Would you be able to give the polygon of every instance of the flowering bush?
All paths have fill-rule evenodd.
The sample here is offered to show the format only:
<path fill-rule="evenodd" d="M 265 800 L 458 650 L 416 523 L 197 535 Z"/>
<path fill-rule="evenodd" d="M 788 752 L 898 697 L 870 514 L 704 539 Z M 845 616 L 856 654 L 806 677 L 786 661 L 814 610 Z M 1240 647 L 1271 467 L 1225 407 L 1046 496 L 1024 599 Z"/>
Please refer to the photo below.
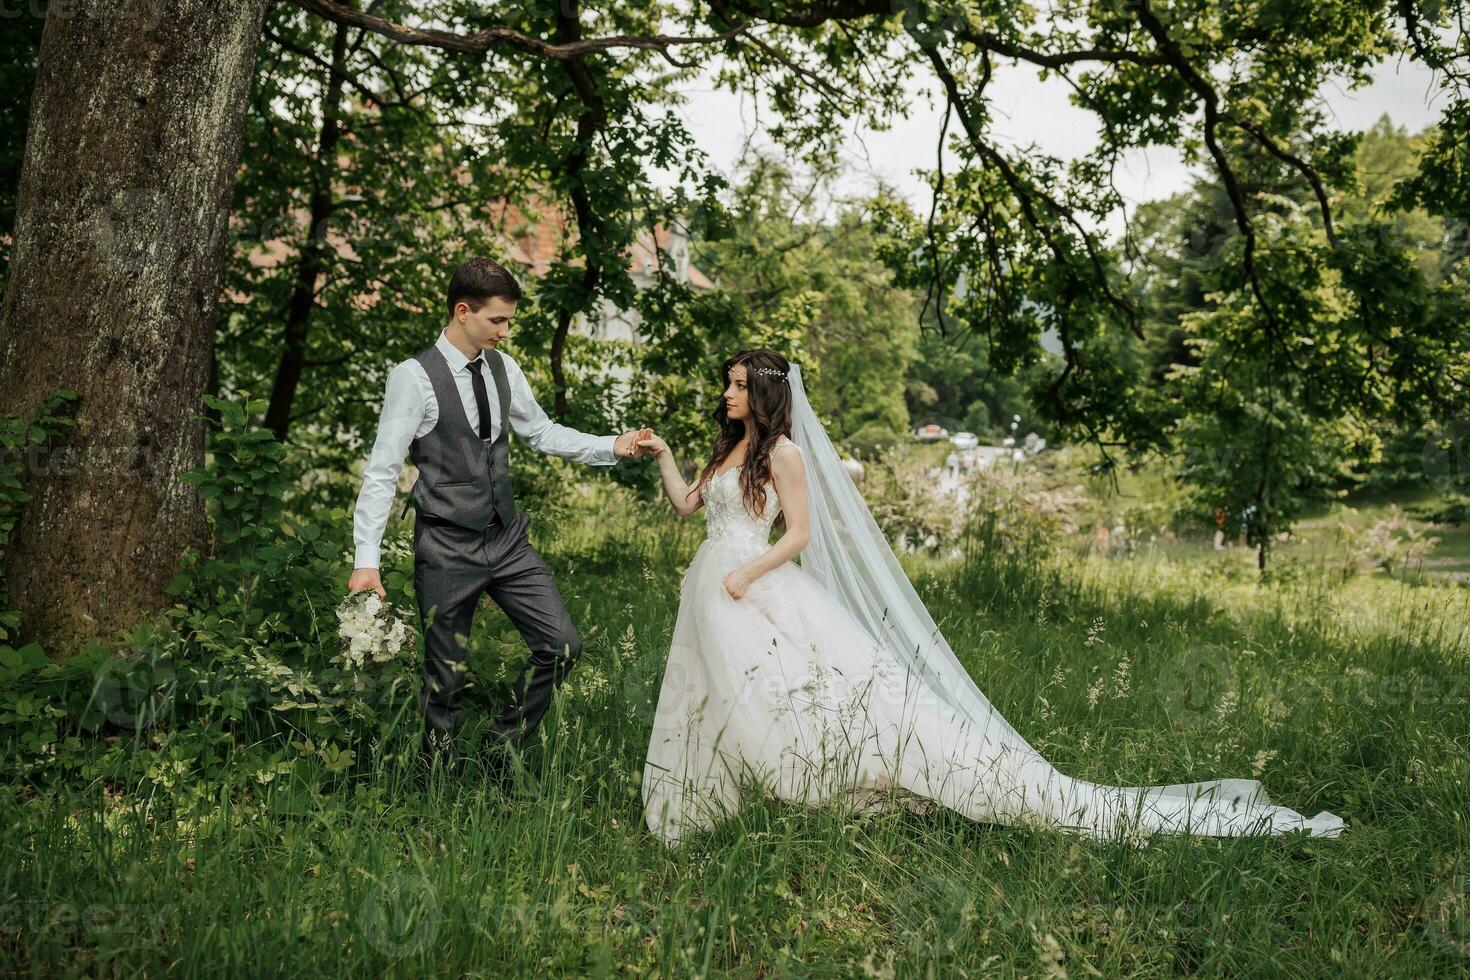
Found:
<path fill-rule="evenodd" d="M 994 515 L 994 544 L 999 544 L 1016 553 L 1025 553 L 1032 547 L 1045 547 L 1060 535 L 1074 534 L 1087 522 L 1093 502 L 1083 485 L 1076 483 L 1054 455 L 1043 462 L 1043 458 L 1018 466 L 1000 462 L 976 473 L 971 479 L 972 513 L 975 518 L 984 510 Z"/>
<path fill-rule="evenodd" d="M 414 693 L 412 628 L 376 592 L 364 591 L 340 600 L 341 583 L 352 552 L 350 522 L 331 518 L 321 523 L 297 518 L 288 511 L 291 487 L 303 481 L 300 462 L 257 423 L 265 404 L 246 397 L 239 402 L 206 398 L 221 411 L 221 430 L 214 436 L 210 463 L 184 478 L 200 485 L 218 543 L 213 555 L 186 562 L 174 584 L 180 628 L 171 660 L 181 665 L 178 708 L 190 716 L 232 727 L 243 722 L 304 737 L 312 747 L 376 737 L 403 699 Z M 402 555 L 402 541 L 385 542 L 383 580 L 390 589 L 405 578 L 391 567 Z M 319 610 L 335 608 L 335 629 L 320 622 Z"/>
<path fill-rule="evenodd" d="M 1338 526 L 1347 538 L 1352 559 L 1362 569 L 1391 571 L 1396 567 L 1414 564 L 1422 561 L 1441 539 L 1435 536 L 1425 537 L 1423 529 L 1415 526 L 1395 505 L 1390 507 L 1389 516 L 1377 520 L 1367 528 L 1354 527 L 1340 521 Z"/>
<path fill-rule="evenodd" d="M 876 521 L 899 552 L 918 550 L 934 552 L 953 544 L 963 525 L 962 508 L 954 497 L 944 492 L 931 471 L 930 455 L 921 448 L 905 443 L 893 447 L 879 459 L 865 461 L 866 476 L 862 492 Z"/>

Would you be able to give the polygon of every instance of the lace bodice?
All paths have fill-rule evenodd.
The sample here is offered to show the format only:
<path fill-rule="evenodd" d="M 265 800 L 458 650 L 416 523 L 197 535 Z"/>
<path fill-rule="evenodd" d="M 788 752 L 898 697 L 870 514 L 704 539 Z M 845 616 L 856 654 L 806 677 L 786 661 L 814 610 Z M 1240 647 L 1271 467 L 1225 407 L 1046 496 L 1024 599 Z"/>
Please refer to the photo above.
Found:
<path fill-rule="evenodd" d="M 774 485 L 768 480 L 764 487 L 765 505 L 760 517 L 753 516 L 743 502 L 739 473 L 744 463 L 714 475 L 704 491 L 708 539 L 744 543 L 764 548 L 769 542 L 771 528 L 780 511 L 780 502 Z M 778 445 L 796 445 L 784 437 Z"/>

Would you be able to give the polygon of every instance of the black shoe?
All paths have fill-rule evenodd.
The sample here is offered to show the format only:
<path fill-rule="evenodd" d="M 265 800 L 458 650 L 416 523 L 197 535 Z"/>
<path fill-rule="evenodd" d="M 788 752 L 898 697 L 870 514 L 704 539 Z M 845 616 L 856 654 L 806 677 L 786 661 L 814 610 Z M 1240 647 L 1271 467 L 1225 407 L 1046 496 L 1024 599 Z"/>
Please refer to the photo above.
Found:
<path fill-rule="evenodd" d="M 509 789 L 513 782 L 513 772 L 508 759 L 501 752 L 491 751 L 482 751 L 478 756 L 483 778 L 488 783 L 502 789 Z"/>
<path fill-rule="evenodd" d="M 507 792 L 514 786 L 516 771 L 520 768 L 517 761 L 512 755 L 514 750 L 497 744 L 490 740 L 486 740 L 480 745 L 478 757 L 485 781 L 503 792 Z"/>

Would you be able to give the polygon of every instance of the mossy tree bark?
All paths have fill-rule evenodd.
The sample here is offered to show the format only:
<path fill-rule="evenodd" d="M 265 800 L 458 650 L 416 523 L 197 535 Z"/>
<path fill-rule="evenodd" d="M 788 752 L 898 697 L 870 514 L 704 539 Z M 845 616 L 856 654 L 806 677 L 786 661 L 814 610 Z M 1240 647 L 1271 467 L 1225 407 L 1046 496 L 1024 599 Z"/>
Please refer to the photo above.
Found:
<path fill-rule="evenodd" d="M 165 589 L 186 547 L 205 545 L 208 531 L 200 498 L 179 476 L 203 460 L 202 396 L 208 380 L 220 278 L 242 127 L 267 0 L 162 0 L 146 3 L 75 0 L 51 6 L 44 28 L 19 192 L 10 277 L 0 309 L 0 413 L 27 417 L 44 396 L 64 387 L 78 391 L 77 422 L 64 447 L 28 464 L 22 477 L 28 500 L 16 528 L 6 573 L 12 601 L 22 614 L 22 640 L 40 640 L 58 658 L 86 638 L 130 626 L 169 603 Z"/>

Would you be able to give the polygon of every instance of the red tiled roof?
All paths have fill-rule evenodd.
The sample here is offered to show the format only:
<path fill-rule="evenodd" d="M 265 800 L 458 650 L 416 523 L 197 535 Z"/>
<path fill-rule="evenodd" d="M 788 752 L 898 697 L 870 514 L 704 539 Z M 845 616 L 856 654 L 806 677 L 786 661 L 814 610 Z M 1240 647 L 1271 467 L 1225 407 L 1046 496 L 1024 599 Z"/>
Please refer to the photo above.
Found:
<path fill-rule="evenodd" d="M 558 205 L 539 202 L 533 205 L 534 215 L 509 202 L 501 201 L 494 204 L 491 222 L 508 242 L 507 257 L 525 266 L 534 277 L 545 274 L 557 254 L 568 244 L 575 241 L 565 209 Z M 652 242 L 667 250 L 671 237 L 671 229 L 658 223 L 652 236 L 646 231 L 640 232 L 628 251 L 630 269 L 658 268 L 657 252 Z M 714 288 L 714 284 L 704 273 L 691 263 L 688 270 L 691 284 L 700 289 Z"/>
<path fill-rule="evenodd" d="M 630 249 L 633 268 L 641 268 L 659 269 L 659 252 L 653 247 L 652 240 L 646 232 L 639 235 Z M 714 283 L 691 262 L 688 267 L 689 281 L 694 287 L 702 289 L 713 288 Z M 659 247 L 667 251 L 670 234 L 670 230 L 659 224 L 655 229 L 656 239 Z"/>
<path fill-rule="evenodd" d="M 488 223 L 504 243 L 504 253 L 496 258 L 521 266 L 534 279 L 548 273 L 552 263 L 566 246 L 576 240 L 565 209 L 554 203 L 535 202 L 523 208 L 512 202 L 502 200 L 491 204 Z M 657 268 L 658 258 L 652 243 L 655 239 L 666 250 L 671 237 L 670 229 L 661 224 L 655 226 L 653 238 L 647 231 L 640 232 L 628 250 L 629 268 L 640 271 L 646 268 Z M 295 248 L 278 239 L 265 243 L 264 251 L 252 252 L 248 261 L 258 268 L 272 268 L 288 260 L 295 252 Z M 714 283 L 691 262 L 688 267 L 689 283 L 697 289 L 714 289 Z M 329 227 L 328 240 L 342 254 L 353 257 L 353 250 L 340 233 Z M 231 302 L 243 302 L 244 298 L 229 291 L 226 298 Z M 295 216 L 304 224 L 307 215 L 303 209 Z M 371 306 L 371 296 L 364 296 L 364 300 Z"/>

